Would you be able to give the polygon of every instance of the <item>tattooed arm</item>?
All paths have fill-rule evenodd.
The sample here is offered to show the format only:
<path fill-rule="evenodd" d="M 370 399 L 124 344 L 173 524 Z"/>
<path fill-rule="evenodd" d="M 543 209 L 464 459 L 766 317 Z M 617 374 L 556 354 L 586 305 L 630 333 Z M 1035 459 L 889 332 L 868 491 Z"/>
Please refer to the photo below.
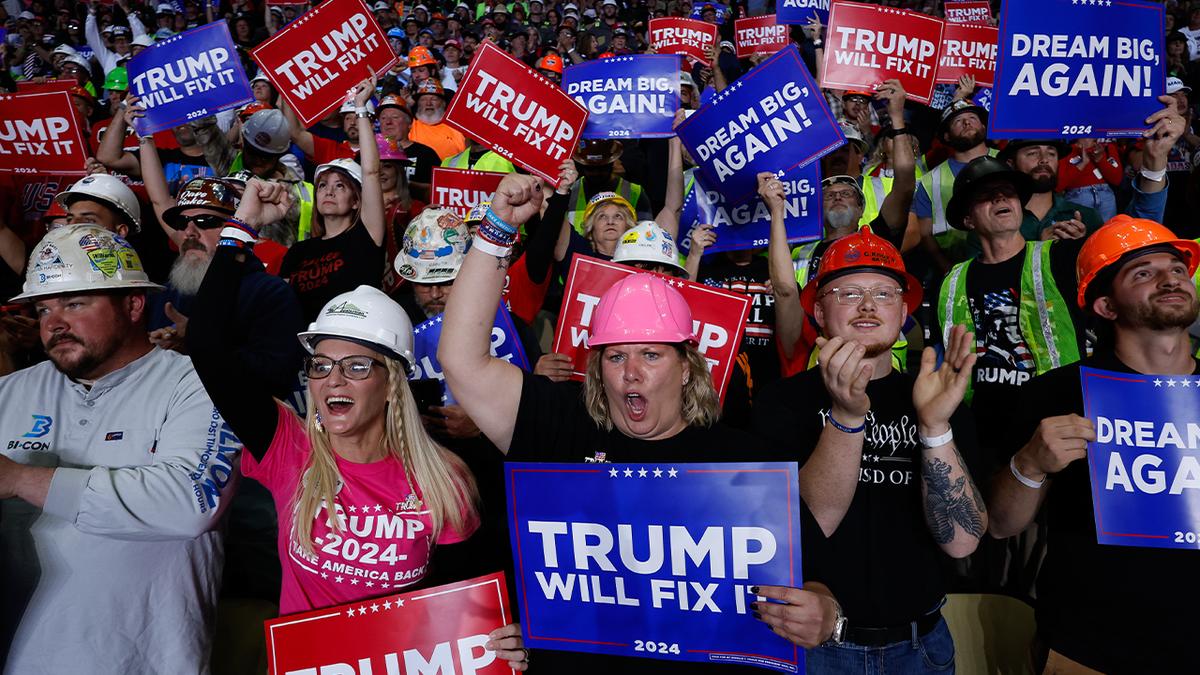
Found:
<path fill-rule="evenodd" d="M 985 504 L 952 438 L 944 442 L 933 442 L 923 450 L 921 461 L 921 489 L 926 521 L 935 542 L 951 557 L 962 558 L 971 555 L 987 528 L 987 514 Z M 951 430 L 950 418 L 961 403 L 975 360 L 974 335 L 960 326 L 954 326 L 947 340 L 946 358 L 941 367 L 935 369 L 936 357 L 932 348 L 926 348 L 922 356 L 920 369 L 913 391 L 913 401 L 918 414 L 920 434 L 927 440 L 938 439 Z"/>

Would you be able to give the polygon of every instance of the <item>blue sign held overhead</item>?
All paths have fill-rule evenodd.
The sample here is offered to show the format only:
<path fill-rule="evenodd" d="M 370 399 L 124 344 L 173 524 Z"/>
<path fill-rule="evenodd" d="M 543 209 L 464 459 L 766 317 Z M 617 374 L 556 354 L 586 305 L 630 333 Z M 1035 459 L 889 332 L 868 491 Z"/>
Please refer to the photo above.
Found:
<path fill-rule="evenodd" d="M 738 205 L 753 198 L 757 190 L 757 173 L 767 171 L 784 177 L 794 170 L 808 165 L 845 143 L 845 139 L 820 90 L 806 68 L 795 45 L 791 45 L 769 58 L 733 83 L 702 108 L 678 126 L 677 134 L 696 162 L 707 186 L 722 193 L 729 204 Z"/>
<path fill-rule="evenodd" d="M 754 665 L 790 673 L 804 672 L 803 651 L 751 617 L 749 604 L 759 599 L 748 590 L 755 585 L 801 586 L 800 510 L 796 463 L 669 464 L 555 464 L 511 462 L 505 464 L 510 526 L 525 646 L 680 661 Z"/>
<path fill-rule="evenodd" d="M 729 7 L 723 4 L 715 2 L 695 2 L 692 6 L 692 11 L 688 18 L 699 20 L 704 20 L 704 12 L 710 9 L 716 12 L 713 23 L 717 25 L 723 25 L 730 15 L 730 11 Z"/>
<path fill-rule="evenodd" d="M 562 88 L 588 110 L 589 115 L 581 138 L 643 138 L 670 137 L 674 135 L 673 124 L 674 116 L 679 107 L 679 87 L 680 57 L 676 55 L 638 55 L 615 57 L 587 62 L 567 68 L 563 75 Z"/>
<path fill-rule="evenodd" d="M 989 121 L 989 137 L 1049 139 L 1088 137 L 1136 137 L 1146 129 L 1145 119 L 1164 106 L 1156 100 L 1165 90 L 1164 5 L 1143 0 L 1007 0 L 1001 7 L 993 105 Z"/>
<path fill-rule="evenodd" d="M 139 97 L 145 112 L 144 117 L 135 120 L 135 129 L 143 136 L 175 127 L 187 122 L 238 107 L 253 100 L 251 89 L 226 23 L 213 22 L 160 41 L 138 53 L 127 65 L 130 91 Z"/>
<path fill-rule="evenodd" d="M 809 24 L 812 17 L 816 16 L 822 25 L 828 25 L 830 0 L 776 0 L 776 24 L 794 24 L 805 25 Z"/>
<path fill-rule="evenodd" d="M 1200 375 L 1182 376 L 1130 374 L 1080 367 L 1085 416 L 1095 425 L 1097 441 L 1089 443 L 1087 458 L 1092 487 L 1097 541 L 1101 544 L 1142 547 L 1200 549 Z"/>
<path fill-rule="evenodd" d="M 705 249 L 705 254 L 768 246 L 770 231 L 770 213 L 766 204 L 758 196 L 739 206 L 729 206 L 719 190 L 705 190 L 701 180 L 695 180 L 685 196 L 680 222 L 680 232 L 688 232 L 697 225 L 712 225 L 717 236 L 715 244 Z M 784 184 L 786 195 L 784 223 L 789 243 L 796 244 L 821 238 L 823 225 L 822 202 L 819 167 L 814 164 L 791 172 L 780 179 Z M 691 238 L 687 236 L 680 236 L 681 249 L 686 253 Z"/>
<path fill-rule="evenodd" d="M 437 358 L 437 350 L 442 328 L 444 314 L 439 314 L 414 327 L 414 348 L 415 370 L 411 380 L 434 379 L 441 381 L 443 386 L 443 405 L 454 405 L 456 402 L 445 382 L 443 371 Z M 491 335 L 491 355 L 513 364 L 524 370 L 529 371 L 531 367 L 516 329 L 508 311 L 502 303 L 498 308 L 495 318 Z"/>

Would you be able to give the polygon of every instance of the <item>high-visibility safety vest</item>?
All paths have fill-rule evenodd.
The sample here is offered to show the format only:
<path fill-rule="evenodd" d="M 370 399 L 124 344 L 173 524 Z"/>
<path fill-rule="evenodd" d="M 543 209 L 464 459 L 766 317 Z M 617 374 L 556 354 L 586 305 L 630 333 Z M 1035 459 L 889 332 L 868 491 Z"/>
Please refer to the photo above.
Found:
<path fill-rule="evenodd" d="M 1018 303 L 1018 324 L 1022 336 L 1028 344 L 1034 360 L 1037 376 L 1060 366 L 1074 363 L 1080 359 L 1077 337 L 1068 302 L 1060 292 L 1051 273 L 1051 241 L 1026 242 L 1020 285 L 1020 295 Z M 943 281 L 939 295 L 937 310 L 944 340 L 954 325 L 962 325 L 978 336 L 969 305 L 967 291 L 967 274 L 971 261 L 967 260 L 954 266 Z M 972 397 L 973 383 L 968 383 L 967 401 Z"/>
<path fill-rule="evenodd" d="M 447 168 L 468 169 L 501 173 L 511 173 L 515 171 L 514 165 L 508 160 L 492 151 L 487 151 L 474 164 L 470 164 L 470 148 L 442 160 L 441 166 Z"/>
<path fill-rule="evenodd" d="M 580 235 L 585 235 L 584 222 L 584 215 L 589 197 L 583 189 L 583 179 L 578 179 L 572 187 L 568 200 L 576 205 L 574 209 L 568 211 L 566 216 L 568 220 Z M 614 192 L 627 200 L 634 208 L 636 213 L 638 201 L 643 191 L 642 186 L 619 178 Z"/>
<path fill-rule="evenodd" d="M 873 162 L 863 170 L 862 179 L 862 185 L 865 201 L 862 218 L 860 220 L 860 225 L 869 225 L 879 214 L 886 196 L 891 192 L 894 180 L 891 169 L 887 169 L 887 175 L 873 175 L 880 165 L 880 162 Z M 915 164 L 915 177 L 919 182 L 928 170 L 924 157 L 918 157 Z"/>
<path fill-rule="evenodd" d="M 315 191 L 313 185 L 306 181 L 300 181 L 293 184 L 293 196 L 299 204 L 299 220 L 297 224 L 296 242 L 308 239 L 311 235 Z M 243 154 L 239 152 L 235 156 L 228 171 L 231 175 L 243 170 L 244 166 Z"/>
<path fill-rule="evenodd" d="M 950 226 L 946 217 L 946 210 L 952 196 L 956 175 L 949 165 L 951 161 L 947 160 L 923 174 L 917 181 L 925 187 L 926 193 L 930 196 L 932 209 L 932 231 L 936 241 L 942 249 L 951 249 L 965 245 L 966 232 Z M 994 157 L 998 154 L 997 149 L 989 149 L 987 154 Z"/>
<path fill-rule="evenodd" d="M 803 288 L 807 282 L 813 256 L 820 241 L 804 243 L 792 250 L 792 258 L 798 287 Z M 892 366 L 898 370 L 904 371 L 907 363 L 908 342 L 903 330 L 891 348 L 892 354 Z M 816 367 L 819 350 L 815 344 L 816 331 L 815 320 L 811 317 L 806 317 L 806 323 L 810 323 L 814 330 L 810 331 L 804 329 L 801 340 L 812 344 L 806 368 L 810 369 Z"/>

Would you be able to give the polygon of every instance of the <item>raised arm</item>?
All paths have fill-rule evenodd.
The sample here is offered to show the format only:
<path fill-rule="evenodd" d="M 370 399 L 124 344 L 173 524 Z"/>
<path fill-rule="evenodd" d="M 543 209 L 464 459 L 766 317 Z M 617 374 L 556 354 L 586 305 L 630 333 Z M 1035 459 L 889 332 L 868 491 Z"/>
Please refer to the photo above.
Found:
<path fill-rule="evenodd" d="M 655 220 L 658 225 L 671 234 L 675 240 L 679 241 L 680 219 L 684 197 L 684 175 L 682 157 L 682 148 L 680 139 L 676 136 L 669 139 L 669 155 L 667 181 L 663 207 L 656 216 Z M 676 112 L 674 123 L 676 127 L 686 118 L 683 109 Z"/>
<path fill-rule="evenodd" d="M 790 247 L 784 223 L 785 206 L 784 188 L 771 172 L 758 173 L 759 193 L 770 210 L 771 220 L 768 250 L 769 270 L 775 309 L 775 340 L 780 346 L 784 356 L 790 359 L 801 336 L 805 315 L 799 300 L 800 291 L 792 262 Z"/>
<path fill-rule="evenodd" d="M 155 213 L 156 218 L 168 239 L 178 248 L 183 243 L 184 233 L 169 226 L 163 214 L 178 203 L 175 198 L 170 194 L 161 162 L 153 136 L 139 138 L 140 171 L 148 195 Z M 136 95 L 131 94 L 127 96 L 124 114 L 133 119 L 143 114 Z"/>
<path fill-rule="evenodd" d="M 908 217 L 915 190 L 915 159 L 911 143 L 906 134 L 893 136 L 892 165 L 894 178 L 891 190 L 885 198 L 881 207 L 880 212 L 888 226 L 887 238 L 900 248 L 907 228 Z M 905 92 L 899 81 L 893 78 L 882 83 L 875 97 L 887 101 L 892 130 L 905 130 L 904 110 Z"/>
<path fill-rule="evenodd" d="M 96 159 L 110 170 L 120 172 L 133 177 L 141 176 L 138 158 L 124 150 L 124 141 L 127 133 L 128 123 L 128 106 L 130 99 L 137 100 L 136 96 L 129 94 L 125 101 L 111 120 L 103 135 L 99 146 L 96 151 Z"/>
<path fill-rule="evenodd" d="M 314 159 L 315 151 L 315 146 L 313 134 L 304 128 L 296 114 L 284 97 L 280 96 L 278 100 L 278 106 L 289 126 L 290 138 L 310 160 Z"/>
<path fill-rule="evenodd" d="M 380 179 L 380 161 L 378 147 L 375 141 L 373 124 L 366 112 L 366 104 L 375 91 L 375 78 L 364 79 L 356 88 L 355 97 L 361 166 L 363 171 L 360 217 L 376 245 L 383 246 L 386 233 L 384 202 Z"/>
<path fill-rule="evenodd" d="M 23 275 L 26 262 L 26 246 L 22 239 L 12 230 L 8 227 L 2 214 L 0 214 L 0 260 L 5 264 L 17 275 Z"/>
<path fill-rule="evenodd" d="M 458 402 L 479 428 L 501 451 L 507 453 L 512 439 L 523 382 L 522 372 L 515 366 L 492 356 L 490 349 L 491 330 L 509 262 L 509 254 L 504 247 L 477 235 L 455 281 L 455 291 L 447 303 L 438 354 L 448 385 Z M 514 236 L 516 228 L 539 212 L 543 199 L 542 184 L 539 178 L 514 173 L 506 175 L 496 190 L 488 216 L 480 228 L 482 233 L 491 228 L 505 232 L 510 227 Z M 503 227 L 490 222 L 494 217 L 502 221 Z M 505 239 L 508 235 L 502 234 L 491 239 Z"/>

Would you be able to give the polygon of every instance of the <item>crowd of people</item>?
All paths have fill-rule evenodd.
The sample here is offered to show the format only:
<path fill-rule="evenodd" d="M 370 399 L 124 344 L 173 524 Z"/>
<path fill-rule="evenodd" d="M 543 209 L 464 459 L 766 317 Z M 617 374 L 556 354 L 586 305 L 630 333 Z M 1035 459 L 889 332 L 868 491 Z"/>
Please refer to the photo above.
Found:
<path fill-rule="evenodd" d="M 1187 646 L 1196 618 L 1192 551 L 1098 545 L 1085 451 L 1097 432 L 1083 413 L 1079 366 L 1142 374 L 1197 374 L 1200 132 L 1189 97 L 1200 65 L 1200 3 L 1166 2 L 1166 92 L 1139 139 L 993 140 L 972 78 L 941 87 L 939 108 L 911 102 L 897 79 L 868 90 L 822 91 L 848 142 L 821 160 L 822 238 L 792 245 L 785 224 L 787 177 L 758 174 L 758 196 L 771 220 L 768 246 L 706 254 L 723 234 L 699 203 L 696 164 L 679 139 L 585 140 L 547 182 L 446 123 L 445 114 L 479 45 L 489 40 L 557 84 L 568 66 L 613 56 L 651 53 L 646 24 L 655 17 L 690 16 L 719 25 L 709 59 L 682 64 L 676 126 L 762 60 L 736 58 L 732 23 L 750 8 L 679 0 L 367 3 L 398 57 L 395 67 L 358 83 L 338 110 L 306 129 L 249 52 L 310 8 L 309 3 L 8 0 L 0 4 L 0 87 L 65 78 L 88 143 L 87 175 L 0 174 L 0 660 L 6 673 L 209 672 L 218 598 L 265 598 L 285 615 L 513 569 L 505 514 L 504 461 L 798 462 L 805 587 L 759 586 L 752 617 L 807 651 L 808 673 L 953 671 L 955 643 L 940 610 L 951 592 L 1005 593 L 1035 606 L 1038 627 L 1029 662 L 1037 673 L 1195 673 L 1200 661 Z M 133 130 L 145 107 L 129 90 L 127 61 L 157 41 L 213 21 L 227 21 L 255 98 L 246 106 L 143 137 Z M 671 280 L 676 277 L 751 296 L 751 309 L 722 402 L 699 350 L 690 307 Z M 603 295 L 593 312 L 585 379 L 575 382 L 571 358 L 550 349 L 572 260 L 582 255 L 639 268 Z M 487 646 L 514 669 L 540 672 L 736 672 L 742 668 L 526 649 L 515 622 L 492 632 Z M 462 215 L 433 198 L 431 176 L 437 166 L 506 173 L 493 197 Z M 499 302 L 510 312 L 531 371 L 494 356 L 490 330 Z M 437 355 L 445 385 L 414 357 L 414 325 L 442 319 Z M 816 19 L 788 34 L 814 75 L 823 61 L 824 28 Z M 883 4 L 939 15 L 940 2 L 886 0 Z"/>

